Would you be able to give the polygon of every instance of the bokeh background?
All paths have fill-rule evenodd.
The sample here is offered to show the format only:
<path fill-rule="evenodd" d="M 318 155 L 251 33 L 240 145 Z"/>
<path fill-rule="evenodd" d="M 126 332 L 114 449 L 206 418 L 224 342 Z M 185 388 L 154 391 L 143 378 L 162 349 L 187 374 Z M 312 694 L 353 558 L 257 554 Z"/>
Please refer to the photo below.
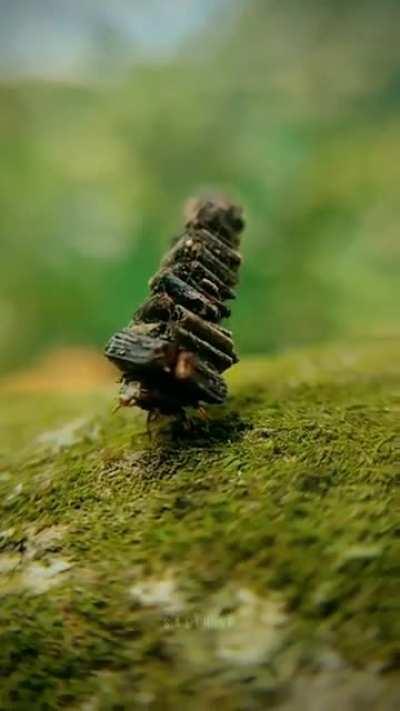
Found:
<path fill-rule="evenodd" d="M 399 330 L 400 279 L 400 58 L 399 47 L 400 3 L 396 0 L 167 0 L 1 0 L 0 5 L 0 367 L 4 372 L 23 367 L 48 350 L 77 345 L 100 348 L 111 333 L 126 323 L 147 292 L 147 283 L 170 239 L 180 229 L 182 204 L 188 196 L 215 188 L 230 194 L 244 204 L 249 224 L 242 247 L 246 258 L 232 323 L 241 353 L 268 353 L 299 344 L 329 340 L 393 337 Z"/>

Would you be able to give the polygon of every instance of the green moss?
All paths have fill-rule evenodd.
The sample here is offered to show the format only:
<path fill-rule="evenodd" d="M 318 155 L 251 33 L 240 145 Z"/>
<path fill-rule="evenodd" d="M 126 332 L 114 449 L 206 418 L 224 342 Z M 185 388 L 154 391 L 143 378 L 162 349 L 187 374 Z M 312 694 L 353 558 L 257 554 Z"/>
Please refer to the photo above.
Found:
<path fill-rule="evenodd" d="M 232 398 L 226 407 L 214 410 L 208 423 L 197 421 L 189 433 L 174 425 L 164 424 L 149 442 L 142 413 L 128 411 L 112 414 L 114 390 L 82 396 L 6 396 L 0 406 L 2 429 L 0 468 L 1 525 L 0 529 L 0 709 L 47 709 L 72 707 L 89 698 L 93 709 L 184 708 L 195 695 L 199 709 L 218 703 L 224 708 L 261 708 L 281 701 L 300 675 L 320 668 L 327 649 L 349 667 L 396 669 L 400 655 L 399 401 L 400 397 L 399 344 L 389 343 L 365 347 L 293 353 L 273 360 L 246 361 L 231 372 Z M 278 609 L 285 607 L 285 622 L 279 619 Z"/>

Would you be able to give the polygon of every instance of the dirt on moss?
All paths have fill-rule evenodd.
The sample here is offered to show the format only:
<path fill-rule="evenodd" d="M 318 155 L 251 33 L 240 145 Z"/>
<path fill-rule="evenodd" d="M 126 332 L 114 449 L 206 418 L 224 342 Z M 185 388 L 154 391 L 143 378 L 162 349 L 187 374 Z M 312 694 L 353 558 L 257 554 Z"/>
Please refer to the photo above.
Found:
<path fill-rule="evenodd" d="M 231 398 L 226 406 L 211 411 L 209 421 L 196 420 L 188 432 L 179 423 L 163 422 L 148 440 L 144 414 L 131 410 L 112 413 L 115 391 L 107 386 L 83 393 L 4 393 L 0 402 L 0 711 L 34 709 L 207 709 L 218 705 L 223 709 L 396 709 L 400 707 L 400 424 L 400 342 L 391 342 L 300 351 L 274 358 L 243 361 L 230 375 Z"/>

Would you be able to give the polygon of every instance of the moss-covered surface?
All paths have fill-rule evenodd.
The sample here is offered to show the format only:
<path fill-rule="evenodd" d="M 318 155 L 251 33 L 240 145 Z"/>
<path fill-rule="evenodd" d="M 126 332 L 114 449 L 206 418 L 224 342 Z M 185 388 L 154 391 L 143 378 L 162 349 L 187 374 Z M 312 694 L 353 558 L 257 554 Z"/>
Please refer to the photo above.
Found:
<path fill-rule="evenodd" d="M 210 422 L 196 421 L 190 433 L 167 424 L 148 441 L 143 413 L 128 411 L 112 414 L 114 388 L 83 395 L 3 395 L 1 400 L 0 523 L 0 709 L 187 709 L 219 708 L 226 709 L 302 708 L 400 708 L 400 684 L 396 670 L 400 663 L 400 368 L 400 344 L 392 342 L 377 345 L 295 353 L 269 360 L 245 361 L 231 372 L 231 399 L 226 407 L 212 411 Z"/>

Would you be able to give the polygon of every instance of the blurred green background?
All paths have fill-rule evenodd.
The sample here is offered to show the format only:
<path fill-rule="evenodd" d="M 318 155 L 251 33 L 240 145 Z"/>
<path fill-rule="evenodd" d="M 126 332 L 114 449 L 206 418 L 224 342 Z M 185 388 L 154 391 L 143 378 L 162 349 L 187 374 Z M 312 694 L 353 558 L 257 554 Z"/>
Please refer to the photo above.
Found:
<path fill-rule="evenodd" d="M 297 344 L 327 340 L 390 336 L 398 332 L 400 295 L 400 62 L 399 45 L 400 5 L 399 1 L 315 0 L 169 0 L 123 1 L 2 0 L 0 35 L 0 366 L 4 371 L 23 366 L 49 348 L 74 344 L 101 346 L 114 330 L 126 323 L 147 292 L 147 283 L 172 235 L 180 229 L 182 205 L 188 196 L 214 188 L 225 191 L 243 203 L 249 223 L 243 242 L 245 261 L 231 323 L 241 353 L 270 352 Z"/>

